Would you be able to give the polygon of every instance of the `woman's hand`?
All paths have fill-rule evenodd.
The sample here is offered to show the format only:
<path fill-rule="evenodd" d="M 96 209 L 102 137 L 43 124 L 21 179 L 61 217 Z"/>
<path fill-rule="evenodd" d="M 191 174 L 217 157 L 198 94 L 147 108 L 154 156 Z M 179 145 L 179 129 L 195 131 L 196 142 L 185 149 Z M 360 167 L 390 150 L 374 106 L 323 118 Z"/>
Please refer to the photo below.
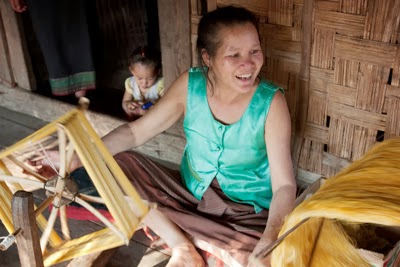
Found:
<path fill-rule="evenodd" d="M 45 177 L 49 178 L 57 174 L 58 171 L 60 166 L 59 164 L 60 162 L 60 155 L 58 150 L 46 150 L 45 157 L 37 158 L 35 158 L 28 160 L 28 163 L 36 168 L 36 172 L 40 174 Z M 71 160 L 71 162 L 70 167 L 68 171 L 71 172 L 76 169 L 80 167 L 81 167 L 81 163 L 79 159 L 74 155 Z"/>
<path fill-rule="evenodd" d="M 257 244 L 251 255 L 249 257 L 248 262 L 248 266 L 246 267 L 271 267 L 271 254 L 267 255 L 268 256 L 264 258 L 258 257 L 256 257 L 259 253 L 269 245 L 273 242 L 272 241 L 265 239 L 261 238 L 259 242 Z"/>
<path fill-rule="evenodd" d="M 12 7 L 15 11 L 20 13 L 25 11 L 27 8 L 27 6 L 24 0 L 10 0 L 10 3 Z"/>

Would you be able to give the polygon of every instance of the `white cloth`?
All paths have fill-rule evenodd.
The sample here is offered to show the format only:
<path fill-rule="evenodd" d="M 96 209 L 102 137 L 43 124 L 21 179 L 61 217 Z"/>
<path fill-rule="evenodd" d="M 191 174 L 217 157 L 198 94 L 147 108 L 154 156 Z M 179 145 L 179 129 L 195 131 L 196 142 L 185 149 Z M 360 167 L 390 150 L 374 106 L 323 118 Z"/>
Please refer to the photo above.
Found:
<path fill-rule="evenodd" d="M 133 96 L 133 101 L 137 101 L 146 102 L 150 101 L 154 103 L 158 101 L 158 100 L 164 93 L 164 84 L 163 79 L 161 76 L 157 81 L 143 97 L 138 86 L 133 76 L 128 78 L 125 81 L 125 90 Z"/>

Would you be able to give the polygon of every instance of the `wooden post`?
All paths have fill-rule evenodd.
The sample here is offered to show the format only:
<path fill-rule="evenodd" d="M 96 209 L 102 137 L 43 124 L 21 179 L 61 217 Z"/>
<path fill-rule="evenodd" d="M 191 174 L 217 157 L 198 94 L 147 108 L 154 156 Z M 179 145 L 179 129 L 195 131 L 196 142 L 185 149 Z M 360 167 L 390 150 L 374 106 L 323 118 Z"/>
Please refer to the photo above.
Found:
<path fill-rule="evenodd" d="M 304 0 L 303 13 L 302 19 L 303 21 L 302 54 L 300 76 L 300 86 L 297 101 L 297 117 L 296 121 L 295 130 L 294 146 L 292 150 L 292 156 L 294 165 L 295 175 L 298 176 L 298 166 L 302 148 L 304 140 L 304 137 L 307 120 L 309 96 L 309 83 L 312 39 L 312 22 L 313 4 L 314 0 Z"/>
<path fill-rule="evenodd" d="M 16 192 L 13 197 L 12 202 L 12 213 L 14 228 L 17 229 L 21 229 L 20 233 L 16 235 L 16 239 L 18 251 L 21 267 L 43 267 L 43 259 L 39 241 L 38 228 L 36 223 L 36 219 L 34 211 L 34 202 L 32 193 L 20 190 Z"/>
<path fill-rule="evenodd" d="M 10 86 L 18 85 L 19 87 L 33 91 L 36 89 L 36 80 L 33 72 L 31 60 L 29 54 L 26 40 L 24 34 L 22 22 L 20 15 L 13 10 L 8 0 L 0 0 L 0 16 L 2 27 L 0 30 L 5 32 L 0 34 L 0 38 L 3 38 L 3 49 L 1 49 L 1 43 L 0 46 L 0 52 L 4 52 L 2 50 L 4 49 L 6 54 L 7 62 L 0 61 L 0 69 L 8 66 L 9 70 L 8 77 L 4 77 Z"/>
<path fill-rule="evenodd" d="M 159 27 L 160 31 L 160 39 L 163 67 L 164 86 L 167 89 L 178 76 L 190 67 L 191 63 L 190 26 L 191 21 L 190 18 L 190 6 L 189 8 L 190 1 L 184 0 L 158 0 Z"/>

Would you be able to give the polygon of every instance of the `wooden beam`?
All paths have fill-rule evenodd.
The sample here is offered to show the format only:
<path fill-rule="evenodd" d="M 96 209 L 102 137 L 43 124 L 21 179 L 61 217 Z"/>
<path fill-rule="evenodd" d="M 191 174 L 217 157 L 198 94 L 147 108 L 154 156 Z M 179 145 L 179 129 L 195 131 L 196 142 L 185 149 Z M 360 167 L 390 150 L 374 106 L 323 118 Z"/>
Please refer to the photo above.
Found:
<path fill-rule="evenodd" d="M 160 33 L 160 39 L 163 67 L 163 72 L 165 88 L 168 88 L 177 77 L 191 66 L 190 25 L 191 25 L 190 16 L 190 1 L 184 0 L 158 0 L 159 25 Z"/>
<path fill-rule="evenodd" d="M 310 75 L 311 50 L 312 38 L 312 30 L 313 20 L 312 22 L 313 6 L 314 0 L 304 0 L 303 13 L 303 34 L 302 32 L 303 40 L 302 38 L 301 68 L 299 76 L 300 80 L 300 88 L 297 99 L 297 107 L 296 116 L 297 116 L 295 128 L 295 135 L 294 146 L 292 150 L 292 156 L 294 164 L 294 168 L 296 176 L 298 172 L 298 166 L 302 148 L 306 126 L 308 110 L 309 97 Z"/>
<path fill-rule="evenodd" d="M 13 197 L 12 202 L 12 215 L 13 219 L 14 229 L 22 229 L 16 236 L 16 241 L 18 245 L 18 251 L 21 267 L 44 267 L 43 263 L 42 252 L 40 248 L 38 229 L 36 222 L 36 219 L 34 211 L 34 201 L 32 193 L 20 190 L 16 192 Z"/>
<path fill-rule="evenodd" d="M 20 87 L 31 91 L 36 89 L 36 83 L 32 68 L 32 66 L 29 55 L 23 29 L 22 21 L 18 14 L 11 8 L 9 1 L 4 0 L 0 0 L 0 7 L 2 24 L 3 24 L 5 35 L 5 45 L 8 46 L 8 55 L 10 62 L 10 72 L 12 76 L 11 85 L 15 83 Z M 0 65 L 4 63 L 0 61 Z"/>
<path fill-rule="evenodd" d="M 6 15 L 7 13 L 2 10 L 2 7 L 0 2 L 0 82 L 2 82 L 11 87 L 15 87 L 15 82 L 11 70 L 10 54 L 9 53 L 5 31 L 2 17 Z"/>

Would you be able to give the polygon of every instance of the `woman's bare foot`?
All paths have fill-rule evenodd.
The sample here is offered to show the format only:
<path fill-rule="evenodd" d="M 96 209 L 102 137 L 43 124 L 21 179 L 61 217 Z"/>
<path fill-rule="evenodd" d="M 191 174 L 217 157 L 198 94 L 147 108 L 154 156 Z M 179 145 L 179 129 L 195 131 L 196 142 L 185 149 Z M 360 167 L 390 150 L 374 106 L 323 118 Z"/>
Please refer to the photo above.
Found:
<path fill-rule="evenodd" d="M 172 250 L 172 255 L 166 267 L 204 267 L 206 266 L 203 259 L 197 251 L 192 244 L 182 244 L 175 246 Z"/>

